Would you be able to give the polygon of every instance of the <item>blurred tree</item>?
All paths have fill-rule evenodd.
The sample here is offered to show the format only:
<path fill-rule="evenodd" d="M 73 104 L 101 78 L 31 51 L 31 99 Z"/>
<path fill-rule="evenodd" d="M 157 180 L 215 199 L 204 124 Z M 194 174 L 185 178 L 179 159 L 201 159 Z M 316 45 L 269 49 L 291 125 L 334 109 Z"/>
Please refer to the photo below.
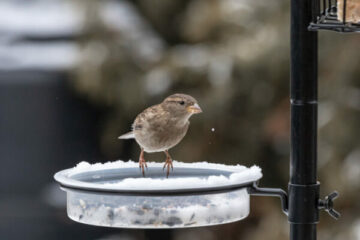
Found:
<path fill-rule="evenodd" d="M 96 1 L 77 1 L 77 5 L 84 9 L 85 23 L 85 34 L 78 39 L 84 57 L 74 72 L 76 89 L 96 103 L 108 107 L 108 113 L 103 125 L 102 150 L 110 159 L 131 157 L 136 160 L 138 149 L 133 141 L 117 141 L 117 136 L 127 131 L 136 115 L 146 107 L 158 102 L 168 95 L 177 92 L 184 92 L 196 97 L 205 113 L 194 118 L 188 134 L 182 143 L 172 150 L 175 158 L 181 161 L 199 161 L 220 162 L 229 164 L 260 165 L 265 173 L 263 181 L 268 186 L 286 187 L 288 178 L 289 140 L 289 2 L 284 0 L 272 2 L 257 0 L 176 0 Z M 360 36 L 331 33 L 320 33 L 319 52 L 320 105 L 319 110 L 319 168 L 324 194 L 335 188 L 350 196 L 337 201 L 344 212 L 353 209 L 359 214 L 360 208 L 356 202 L 359 197 L 359 190 L 355 195 L 354 188 L 359 189 L 359 182 L 349 186 L 349 181 L 358 180 L 358 176 L 348 175 L 359 161 L 353 160 L 359 150 L 359 142 L 357 138 L 360 134 L 358 124 L 360 117 L 359 51 L 356 51 Z M 255 199 L 252 211 L 251 224 L 237 223 L 233 226 L 248 226 L 246 231 L 235 227 L 230 230 L 234 232 L 232 239 L 286 239 L 287 229 L 286 218 L 278 214 L 279 208 L 277 201 Z M 325 218 L 319 232 L 323 239 L 341 239 L 352 236 L 352 226 L 347 223 L 358 219 L 353 213 L 331 229 L 326 224 L 333 224 L 329 218 Z M 161 155 L 149 155 L 150 160 L 163 160 Z M 225 226 L 216 228 L 216 231 L 231 231 Z M 216 234 L 213 239 L 221 239 L 222 234 Z M 278 226 L 278 232 L 273 231 Z"/>

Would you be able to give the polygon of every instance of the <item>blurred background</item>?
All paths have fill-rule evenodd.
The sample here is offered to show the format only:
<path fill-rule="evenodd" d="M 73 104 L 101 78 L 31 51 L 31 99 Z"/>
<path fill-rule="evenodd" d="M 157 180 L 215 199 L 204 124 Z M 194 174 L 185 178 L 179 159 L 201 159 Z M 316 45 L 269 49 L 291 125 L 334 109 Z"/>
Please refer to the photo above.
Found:
<path fill-rule="evenodd" d="M 139 149 L 134 141 L 118 141 L 117 136 L 130 130 L 131 123 L 139 112 L 169 95 L 178 92 L 188 93 L 198 99 L 204 113 L 193 117 L 187 137 L 170 152 L 176 160 L 187 162 L 205 161 L 228 164 L 259 165 L 265 173 L 260 186 L 287 188 L 289 165 L 289 1 L 239 0 L 93 0 L 1 0 L 0 6 L 0 239 L 122 239 L 127 240 L 164 239 L 213 240 L 222 239 L 263 240 L 288 239 L 287 217 L 280 211 L 280 202 L 277 198 L 251 197 L 251 215 L 243 221 L 215 227 L 160 231 L 154 230 L 141 231 L 95 227 L 75 223 L 66 217 L 65 193 L 60 191 L 53 179 L 53 174 L 62 169 L 75 166 L 80 161 L 97 162 L 138 159 Z M 318 230 L 319 240 L 360 239 L 360 67 L 359 34 L 341 34 L 330 32 L 319 32 L 319 111 L 318 168 L 322 197 L 336 189 L 341 193 L 335 204 L 342 216 L 338 222 L 322 212 Z M 164 161 L 163 153 L 146 155 L 148 161 Z"/>

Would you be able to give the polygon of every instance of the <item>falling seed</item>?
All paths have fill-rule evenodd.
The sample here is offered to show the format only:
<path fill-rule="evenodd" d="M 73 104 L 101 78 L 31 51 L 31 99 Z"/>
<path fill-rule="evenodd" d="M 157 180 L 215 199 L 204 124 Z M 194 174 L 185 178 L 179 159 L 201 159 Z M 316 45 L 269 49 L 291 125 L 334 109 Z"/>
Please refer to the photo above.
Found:
<path fill-rule="evenodd" d="M 211 131 L 214 132 L 215 130 L 215 128 L 212 128 Z"/>

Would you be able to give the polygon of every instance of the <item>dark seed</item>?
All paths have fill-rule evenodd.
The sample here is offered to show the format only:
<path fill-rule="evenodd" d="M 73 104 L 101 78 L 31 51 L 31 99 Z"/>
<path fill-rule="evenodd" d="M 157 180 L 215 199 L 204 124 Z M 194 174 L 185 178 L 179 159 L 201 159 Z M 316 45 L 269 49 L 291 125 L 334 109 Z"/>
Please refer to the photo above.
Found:
<path fill-rule="evenodd" d="M 145 204 L 141 207 L 145 210 L 151 210 L 152 209 L 150 205 L 149 204 Z"/>
<path fill-rule="evenodd" d="M 114 218 L 114 213 L 112 209 L 109 209 L 107 215 L 107 217 L 111 220 L 115 219 Z"/>
<path fill-rule="evenodd" d="M 139 209 L 135 211 L 137 212 L 136 213 L 139 215 L 144 215 L 145 212 L 143 210 Z"/>
<path fill-rule="evenodd" d="M 135 220 L 133 223 L 133 224 L 140 225 L 141 224 L 140 220 Z"/>
<path fill-rule="evenodd" d="M 158 209 L 154 209 L 154 215 L 159 216 L 160 212 L 160 210 Z"/>
<path fill-rule="evenodd" d="M 171 210 L 170 213 L 173 214 L 177 214 L 179 212 L 176 210 Z"/>
<path fill-rule="evenodd" d="M 165 221 L 162 223 L 169 226 L 173 226 L 176 225 L 181 224 L 183 223 L 180 218 L 176 217 L 171 217 L 169 218 Z"/>

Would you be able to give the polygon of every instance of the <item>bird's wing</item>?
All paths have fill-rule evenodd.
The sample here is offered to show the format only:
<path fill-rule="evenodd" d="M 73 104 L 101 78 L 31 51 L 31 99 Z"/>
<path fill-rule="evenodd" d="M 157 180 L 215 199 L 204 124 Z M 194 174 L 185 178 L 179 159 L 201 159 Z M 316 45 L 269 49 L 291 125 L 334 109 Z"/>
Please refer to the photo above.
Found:
<path fill-rule="evenodd" d="M 120 139 L 130 139 L 135 138 L 134 130 L 135 131 L 141 130 L 144 126 L 144 125 L 148 125 L 153 119 L 158 117 L 158 113 L 159 111 L 160 105 L 155 105 L 146 109 L 141 113 L 137 116 L 132 126 L 132 131 L 129 132 L 118 137 Z"/>
<path fill-rule="evenodd" d="M 160 104 L 149 107 L 149 108 L 146 109 L 141 113 L 137 116 L 132 127 L 134 131 L 149 127 L 149 125 L 153 126 L 154 124 L 155 123 L 159 121 L 159 119 L 166 119 L 166 113 L 162 108 Z"/>
<path fill-rule="evenodd" d="M 135 137 L 134 134 L 134 132 L 132 131 L 130 132 L 129 132 L 118 137 L 118 139 L 131 139 Z"/>

